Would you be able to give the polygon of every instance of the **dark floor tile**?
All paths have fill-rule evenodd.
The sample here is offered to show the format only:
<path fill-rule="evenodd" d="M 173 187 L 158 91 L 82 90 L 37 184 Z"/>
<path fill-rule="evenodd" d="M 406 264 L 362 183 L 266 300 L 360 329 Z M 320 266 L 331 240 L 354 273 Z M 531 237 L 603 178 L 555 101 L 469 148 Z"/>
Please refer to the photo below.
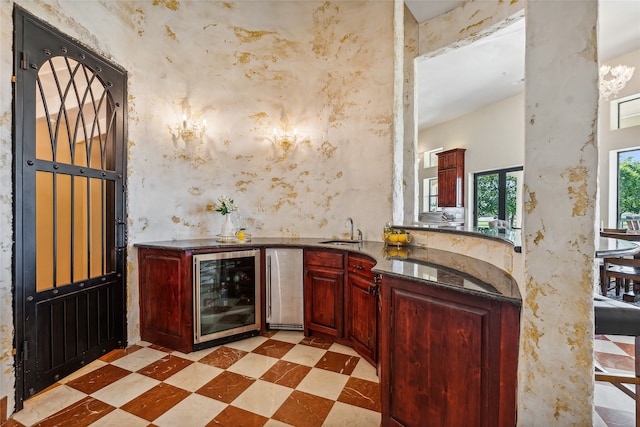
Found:
<path fill-rule="evenodd" d="M 350 405 L 357 406 L 379 412 L 381 411 L 381 404 L 380 385 L 374 382 L 354 377 L 350 377 L 337 400 Z"/>
<path fill-rule="evenodd" d="M 293 344 L 273 339 L 269 339 L 252 351 L 255 353 L 271 357 L 280 359 L 296 345 Z"/>
<path fill-rule="evenodd" d="M 595 351 L 594 354 L 596 359 L 603 367 L 607 368 L 611 368 L 619 370 L 624 370 L 634 372 L 635 367 L 635 363 L 633 358 L 628 356 L 620 355 L 616 354 L 606 353 Z"/>
<path fill-rule="evenodd" d="M 87 426 L 96 421 L 115 409 L 115 407 L 88 396 L 83 399 L 67 407 L 38 423 L 33 425 L 33 427 L 76 427 Z"/>
<path fill-rule="evenodd" d="M 328 349 L 333 345 L 333 341 L 324 338 L 318 337 L 304 337 L 304 339 L 298 344 L 301 344 L 319 348 L 327 350 Z"/>
<path fill-rule="evenodd" d="M 220 374 L 196 391 L 196 393 L 221 401 L 226 403 L 230 403 L 234 400 L 251 385 L 255 382 L 255 379 L 231 372 L 225 371 Z"/>
<path fill-rule="evenodd" d="M 108 364 L 66 383 L 66 385 L 87 394 L 91 394 L 110 384 L 123 378 L 131 373 L 130 371 L 110 364 Z"/>
<path fill-rule="evenodd" d="M 264 373 L 260 379 L 266 381 L 291 388 L 295 388 L 301 382 L 311 369 L 311 367 L 297 364 L 296 363 L 279 360 L 268 371 Z"/>
<path fill-rule="evenodd" d="M 328 370 L 346 375 L 351 375 L 361 357 L 343 354 L 330 351 L 327 351 L 320 360 L 316 363 L 315 367 L 318 368 Z"/>
<path fill-rule="evenodd" d="M 229 348 L 231 347 L 221 346 L 198 361 L 201 363 L 205 363 L 222 369 L 227 369 L 247 354 L 247 352 L 237 349 Z"/>
<path fill-rule="evenodd" d="M 1 427 L 27 427 L 22 424 L 12 419 L 7 419 L 3 424 L 2 422 Z"/>
<path fill-rule="evenodd" d="M 260 427 L 264 426 L 269 419 L 263 416 L 232 406 L 228 406 L 209 423 L 208 423 L 206 427 Z"/>
<path fill-rule="evenodd" d="M 193 363 L 192 361 L 171 355 L 166 355 L 161 359 L 137 371 L 139 373 L 161 381 L 163 381 Z"/>
<path fill-rule="evenodd" d="M 333 406 L 335 402 L 332 400 L 295 390 L 280 407 L 272 417 L 273 419 L 298 427 L 321 427 L 323 423 Z"/>
<path fill-rule="evenodd" d="M 99 360 L 110 363 L 120 358 L 139 350 L 144 347 L 137 345 L 133 345 L 124 349 L 115 349 L 99 358 Z"/>
<path fill-rule="evenodd" d="M 161 383 L 122 406 L 121 409 L 140 417 L 148 421 L 153 421 L 187 397 L 190 393 L 184 390 L 165 383 Z"/>
<path fill-rule="evenodd" d="M 261 336 L 263 336 L 267 338 L 270 338 L 277 334 L 280 331 L 276 330 L 268 330 L 262 333 L 261 332 Z"/>

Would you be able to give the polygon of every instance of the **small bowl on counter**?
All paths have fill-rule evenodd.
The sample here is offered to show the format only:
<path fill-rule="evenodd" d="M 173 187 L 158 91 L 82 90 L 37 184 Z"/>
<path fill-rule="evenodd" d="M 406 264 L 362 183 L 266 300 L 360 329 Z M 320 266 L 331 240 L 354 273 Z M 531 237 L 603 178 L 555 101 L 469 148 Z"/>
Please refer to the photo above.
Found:
<path fill-rule="evenodd" d="M 394 246 L 398 247 L 403 246 L 411 241 L 411 235 L 407 231 L 394 229 L 389 231 L 385 231 L 382 236 L 383 240 L 387 246 Z"/>

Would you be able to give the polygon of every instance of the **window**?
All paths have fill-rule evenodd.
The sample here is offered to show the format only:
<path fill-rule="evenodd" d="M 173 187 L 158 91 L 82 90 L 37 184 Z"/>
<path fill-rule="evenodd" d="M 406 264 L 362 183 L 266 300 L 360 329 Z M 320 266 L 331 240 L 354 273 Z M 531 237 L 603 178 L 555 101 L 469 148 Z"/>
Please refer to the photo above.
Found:
<path fill-rule="evenodd" d="M 640 125 L 640 94 L 637 94 L 611 101 L 611 130 L 627 128 Z"/>
<path fill-rule="evenodd" d="M 434 212 L 437 210 L 438 202 L 438 178 L 428 178 L 423 180 L 423 199 L 422 208 L 424 212 Z"/>
<path fill-rule="evenodd" d="M 618 214 L 617 216 L 620 220 L 619 227 L 626 228 L 626 219 L 633 219 L 640 214 L 640 198 L 637 197 L 640 190 L 640 149 L 632 149 L 634 150 L 621 151 L 617 153 L 617 176 L 618 180 L 617 191 L 617 204 Z"/>
<path fill-rule="evenodd" d="M 438 163 L 437 153 L 442 152 L 443 148 L 441 148 L 443 147 L 428 151 L 423 152 L 423 168 L 437 167 Z"/>
<path fill-rule="evenodd" d="M 503 219 L 507 220 L 512 228 L 521 228 L 522 214 L 522 203 L 523 169 L 522 167 L 511 168 L 478 173 L 474 175 L 475 212 L 474 221 L 474 226 L 479 227 L 488 227 L 488 223 L 495 219 Z"/>

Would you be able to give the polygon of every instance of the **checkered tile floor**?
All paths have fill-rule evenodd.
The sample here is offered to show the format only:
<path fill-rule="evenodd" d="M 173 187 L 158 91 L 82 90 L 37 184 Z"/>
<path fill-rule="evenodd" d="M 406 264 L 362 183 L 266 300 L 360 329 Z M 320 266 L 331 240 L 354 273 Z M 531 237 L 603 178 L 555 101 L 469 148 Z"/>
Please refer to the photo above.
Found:
<path fill-rule="evenodd" d="M 115 350 L 25 402 L 24 409 L 13 416 L 6 426 L 180 426 L 247 426 L 380 426 L 380 390 L 376 369 L 349 348 L 338 344 L 305 338 L 300 332 L 280 331 L 214 348 L 186 354 L 142 342 L 123 350 Z"/>
<path fill-rule="evenodd" d="M 140 343 L 123 350 L 115 350 L 25 402 L 25 408 L 8 421 L 6 427 L 19 426 L 159 426 L 234 426 L 363 426 L 380 426 L 380 391 L 375 369 L 348 347 L 306 338 L 300 332 L 280 331 L 193 353 L 185 354 L 145 343 Z M 634 401 L 609 383 L 596 382 L 594 426 L 634 426 Z M 595 336 L 595 357 L 609 372 L 628 373 L 634 370 L 633 337 Z"/>
<path fill-rule="evenodd" d="M 630 426 L 635 426 L 635 404 L 633 400 L 610 383 L 602 382 L 595 382 L 595 410 L 593 426 L 597 427 Z M 594 342 L 595 359 L 610 373 L 633 375 L 634 369 L 634 337 L 602 335 L 596 335 Z"/>

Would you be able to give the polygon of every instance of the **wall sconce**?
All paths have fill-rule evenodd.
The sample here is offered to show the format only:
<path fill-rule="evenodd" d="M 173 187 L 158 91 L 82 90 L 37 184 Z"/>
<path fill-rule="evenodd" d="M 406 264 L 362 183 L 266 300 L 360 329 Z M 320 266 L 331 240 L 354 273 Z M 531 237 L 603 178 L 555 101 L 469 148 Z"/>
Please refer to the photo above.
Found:
<path fill-rule="evenodd" d="M 293 148 L 295 148 L 300 140 L 296 129 L 294 128 L 292 132 L 287 131 L 286 129 L 279 132 L 275 127 L 273 130 L 272 139 L 273 143 L 283 151 L 286 152 Z"/>
<path fill-rule="evenodd" d="M 204 119 L 199 123 L 192 121 L 187 120 L 186 113 L 182 119 L 182 124 L 178 126 L 177 125 L 175 130 L 178 134 L 185 142 L 189 142 L 195 138 L 202 139 L 203 136 L 207 129 L 207 125 Z"/>

